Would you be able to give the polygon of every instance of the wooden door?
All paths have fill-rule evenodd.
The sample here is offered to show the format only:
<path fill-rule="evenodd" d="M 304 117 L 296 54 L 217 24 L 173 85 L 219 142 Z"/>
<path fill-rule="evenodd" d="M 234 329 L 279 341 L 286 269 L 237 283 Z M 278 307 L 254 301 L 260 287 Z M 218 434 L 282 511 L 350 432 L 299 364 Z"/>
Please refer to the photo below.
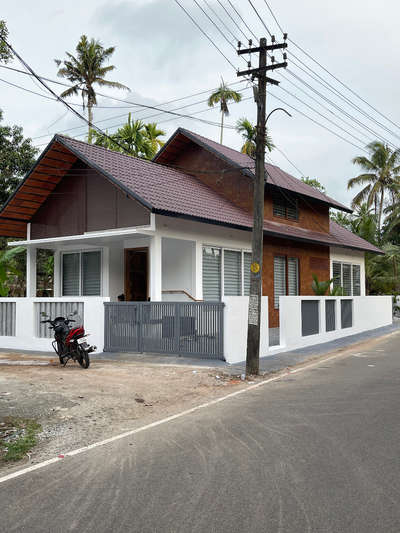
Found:
<path fill-rule="evenodd" d="M 125 249 L 125 297 L 126 301 L 148 301 L 148 248 L 139 248 L 135 249 Z"/>

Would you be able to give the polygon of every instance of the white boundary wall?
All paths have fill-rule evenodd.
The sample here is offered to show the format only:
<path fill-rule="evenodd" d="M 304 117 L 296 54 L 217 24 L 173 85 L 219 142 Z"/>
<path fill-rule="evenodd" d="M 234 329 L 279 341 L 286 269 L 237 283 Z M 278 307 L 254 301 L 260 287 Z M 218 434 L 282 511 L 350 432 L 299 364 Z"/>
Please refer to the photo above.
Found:
<path fill-rule="evenodd" d="M 221 299 L 225 303 L 224 314 L 224 354 L 225 358 L 228 363 L 236 363 L 241 362 L 246 359 L 248 309 L 249 297 L 245 296 L 228 296 Z M 268 297 L 262 297 L 261 312 L 260 356 L 268 355 Z"/>
<path fill-rule="evenodd" d="M 15 302 L 16 306 L 16 336 L 0 336 L 0 349 L 25 350 L 52 351 L 51 339 L 37 337 L 37 323 L 36 308 L 35 304 L 41 302 L 47 303 L 54 302 L 84 302 L 84 324 L 86 332 L 90 334 L 88 341 L 91 344 L 97 346 L 97 351 L 102 353 L 104 345 L 104 302 L 109 301 L 109 297 L 62 297 L 58 298 L 0 298 L 0 302 Z"/>
<path fill-rule="evenodd" d="M 392 324 L 392 296 L 327 297 L 315 296 L 285 296 L 280 298 L 280 345 L 278 349 L 271 348 L 270 353 L 275 353 L 331 341 L 340 338 Z M 302 327 L 301 304 L 305 300 L 319 300 L 319 334 L 302 336 Z M 325 300 L 336 300 L 336 330 L 326 332 L 325 313 Z M 341 329 L 341 307 L 340 300 L 352 300 L 353 327 Z"/>

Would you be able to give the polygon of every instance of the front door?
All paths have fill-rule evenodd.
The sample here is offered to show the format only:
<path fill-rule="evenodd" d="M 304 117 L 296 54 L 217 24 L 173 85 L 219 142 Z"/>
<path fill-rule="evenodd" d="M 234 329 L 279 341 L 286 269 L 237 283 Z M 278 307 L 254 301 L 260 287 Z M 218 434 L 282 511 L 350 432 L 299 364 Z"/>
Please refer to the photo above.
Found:
<path fill-rule="evenodd" d="M 125 249 L 125 297 L 126 301 L 148 301 L 148 248 L 139 248 L 135 249 Z"/>

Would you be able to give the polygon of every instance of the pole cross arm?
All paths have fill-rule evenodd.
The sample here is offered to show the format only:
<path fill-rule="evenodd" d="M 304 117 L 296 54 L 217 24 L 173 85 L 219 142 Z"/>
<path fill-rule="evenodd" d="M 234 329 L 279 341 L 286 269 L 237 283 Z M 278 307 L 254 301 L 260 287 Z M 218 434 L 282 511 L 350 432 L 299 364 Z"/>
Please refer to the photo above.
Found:
<path fill-rule="evenodd" d="M 278 49 L 283 49 L 288 47 L 288 43 L 283 43 L 281 44 L 276 44 L 270 45 L 263 47 L 259 46 L 259 47 L 248 48 L 244 49 L 240 49 L 237 51 L 238 55 L 261 52 L 259 51 L 264 50 L 272 51 Z"/>
<path fill-rule="evenodd" d="M 280 68 L 284 68 L 287 67 L 287 62 L 282 62 L 284 63 L 279 63 L 260 68 L 249 69 L 244 71 L 239 71 L 237 72 L 237 76 L 248 75 L 258 76 L 264 74 L 266 71 L 273 70 Z M 267 82 L 272 83 L 276 80 L 271 81 L 267 78 Z M 273 83 L 276 84 L 278 83 Z"/>

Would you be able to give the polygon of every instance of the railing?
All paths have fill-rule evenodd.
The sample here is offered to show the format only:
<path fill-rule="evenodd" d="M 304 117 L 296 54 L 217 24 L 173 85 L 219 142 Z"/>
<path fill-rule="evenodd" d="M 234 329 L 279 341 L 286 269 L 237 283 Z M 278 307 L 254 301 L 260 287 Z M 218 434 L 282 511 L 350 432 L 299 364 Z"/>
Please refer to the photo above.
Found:
<path fill-rule="evenodd" d="M 16 332 L 16 302 L 6 302 L 2 301 L 4 302 L 0 302 L 0 336 L 15 336 Z"/>
<path fill-rule="evenodd" d="M 223 320 L 224 304 L 207 302 L 126 302 L 110 303 L 106 302 L 105 307 L 105 351 L 145 352 L 195 356 L 207 359 L 223 359 Z"/>
<path fill-rule="evenodd" d="M 189 300 L 196 302 L 204 301 L 202 300 L 198 300 L 191 295 L 188 291 L 181 289 L 183 290 L 163 290 L 162 293 L 164 295 L 179 295 L 184 296 Z"/>

